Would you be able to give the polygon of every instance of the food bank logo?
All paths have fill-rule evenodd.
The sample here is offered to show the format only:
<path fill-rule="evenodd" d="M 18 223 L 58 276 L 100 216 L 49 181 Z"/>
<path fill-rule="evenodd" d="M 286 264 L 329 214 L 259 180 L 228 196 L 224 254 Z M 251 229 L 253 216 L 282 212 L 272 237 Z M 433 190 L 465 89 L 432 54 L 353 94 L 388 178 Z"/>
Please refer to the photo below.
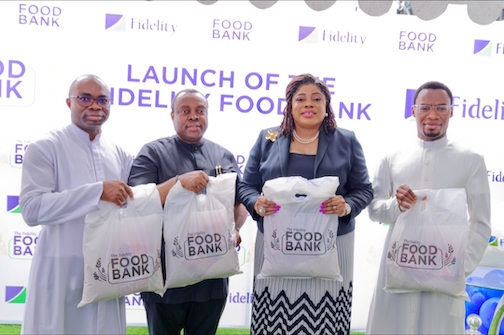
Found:
<path fill-rule="evenodd" d="M 171 251 L 173 257 L 180 258 L 184 258 L 188 260 L 195 260 L 203 258 L 225 255 L 231 248 L 235 248 L 235 241 L 231 239 L 230 231 L 227 238 L 223 235 L 216 233 L 204 233 L 206 232 L 189 233 L 186 239 L 181 246 L 178 236 L 174 238 L 173 243 L 174 248 Z"/>
<path fill-rule="evenodd" d="M 474 45 L 473 54 L 480 56 L 487 56 L 487 57 L 491 56 L 492 52 L 492 45 L 491 41 L 487 40 L 474 40 Z"/>
<path fill-rule="evenodd" d="M 4 60 L 0 58 L 0 106 L 30 106 L 35 100 L 35 72 L 29 67 L 19 60 L 11 59 Z"/>
<path fill-rule="evenodd" d="M 287 255 L 306 255 L 311 256 L 322 255 L 335 247 L 336 237 L 332 230 L 328 230 L 325 237 L 323 233 L 317 232 L 312 232 L 298 229 L 294 229 L 287 227 L 284 236 L 279 237 L 275 228 L 272 233 L 271 248 L 282 252 Z"/>
<path fill-rule="evenodd" d="M 37 4 L 38 5 L 33 4 L 19 3 L 19 24 L 21 25 L 57 27 L 58 28 L 60 27 L 59 22 L 60 17 L 62 13 L 62 9 L 60 7 Z"/>
<path fill-rule="evenodd" d="M 430 33 L 410 31 L 400 31 L 399 36 L 399 50 L 408 51 L 430 52 L 434 52 L 434 48 L 437 37 L 434 33 Z"/>
<path fill-rule="evenodd" d="M 233 40 L 250 41 L 250 34 L 254 25 L 249 21 L 234 20 L 234 21 L 223 19 L 213 19 L 213 24 L 212 35 L 213 39 Z"/>
<path fill-rule="evenodd" d="M 24 304 L 26 300 L 26 288 L 21 286 L 6 286 L 5 289 L 5 302 L 9 303 L 10 304 Z"/>
<path fill-rule="evenodd" d="M 97 259 L 93 276 L 95 280 L 112 284 L 120 284 L 126 282 L 135 281 L 152 277 L 157 270 L 160 269 L 160 253 L 158 250 L 156 258 L 155 256 L 144 254 L 136 254 L 128 253 L 112 254 L 108 265 L 103 266 L 102 264 L 101 257 Z"/>
<path fill-rule="evenodd" d="M 24 155 L 29 144 L 29 142 L 20 141 L 16 141 L 11 148 L 9 158 L 9 163 L 11 167 L 19 168 L 23 167 L 22 166 Z"/>
<path fill-rule="evenodd" d="M 28 260 L 32 259 L 38 241 L 38 237 L 36 233 L 32 232 L 14 232 L 12 239 L 9 243 L 9 254 L 10 258 L 15 259 L 21 260 L 23 259 Z"/>
<path fill-rule="evenodd" d="M 316 27 L 300 26 L 299 25 L 299 30 L 298 41 L 306 43 L 317 43 L 318 38 L 317 29 Z"/>
<path fill-rule="evenodd" d="M 442 249 L 435 245 L 425 245 L 418 241 L 412 241 L 404 239 L 401 245 L 399 241 L 394 242 L 387 254 L 387 258 L 397 263 L 398 266 L 402 267 L 427 270 L 437 270 L 456 264 L 456 259 L 453 246 L 449 244 L 447 246 L 447 251 L 444 253 Z"/>
<path fill-rule="evenodd" d="M 21 213 L 20 207 L 19 204 L 19 196 L 15 196 L 9 195 L 7 197 L 7 212 L 12 213 Z"/>

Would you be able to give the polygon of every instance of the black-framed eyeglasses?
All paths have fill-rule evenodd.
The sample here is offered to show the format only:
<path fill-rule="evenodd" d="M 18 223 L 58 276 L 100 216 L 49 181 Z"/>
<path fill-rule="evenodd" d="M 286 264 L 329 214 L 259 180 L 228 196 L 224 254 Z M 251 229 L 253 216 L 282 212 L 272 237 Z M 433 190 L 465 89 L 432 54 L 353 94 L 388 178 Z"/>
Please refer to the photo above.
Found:
<path fill-rule="evenodd" d="M 437 105 L 433 105 L 422 104 L 418 105 L 412 105 L 421 113 L 430 113 L 434 108 L 438 114 L 447 114 L 453 106 L 451 105 L 442 105 L 444 104 Z"/>
<path fill-rule="evenodd" d="M 100 97 L 96 98 L 96 99 L 89 96 L 69 96 L 69 98 L 73 98 L 77 99 L 78 104 L 83 107 L 88 107 L 92 105 L 95 100 L 97 104 L 100 107 L 109 107 L 111 102 L 110 98 L 104 97 Z"/>

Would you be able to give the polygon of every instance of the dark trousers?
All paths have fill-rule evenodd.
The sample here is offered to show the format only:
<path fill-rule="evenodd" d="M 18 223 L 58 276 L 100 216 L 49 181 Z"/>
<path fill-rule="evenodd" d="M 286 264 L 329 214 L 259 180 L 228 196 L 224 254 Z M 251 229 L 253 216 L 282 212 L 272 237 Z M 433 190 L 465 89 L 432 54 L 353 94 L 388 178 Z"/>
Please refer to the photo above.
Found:
<path fill-rule="evenodd" d="M 144 302 L 144 306 L 146 310 L 149 334 L 152 335 L 180 335 L 180 331 L 184 329 L 184 335 L 211 335 L 216 333 L 219 321 L 227 299 L 223 299 L 212 299 L 205 302 L 190 302 L 178 304 L 169 304 L 149 302 Z"/>

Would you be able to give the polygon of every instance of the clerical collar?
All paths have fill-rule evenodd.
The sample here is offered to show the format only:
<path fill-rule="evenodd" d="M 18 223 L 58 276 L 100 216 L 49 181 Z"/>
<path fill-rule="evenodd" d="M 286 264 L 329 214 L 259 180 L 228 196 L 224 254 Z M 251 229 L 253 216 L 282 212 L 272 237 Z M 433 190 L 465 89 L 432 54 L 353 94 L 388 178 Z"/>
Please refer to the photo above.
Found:
<path fill-rule="evenodd" d="M 446 136 L 434 141 L 425 141 L 418 138 L 417 141 L 418 144 L 422 147 L 428 149 L 434 149 L 444 147 L 448 143 L 448 139 L 447 136 Z"/>
<path fill-rule="evenodd" d="M 204 138 L 203 141 L 201 144 L 191 144 L 187 143 L 182 140 L 176 135 L 175 136 L 175 141 L 181 145 L 189 151 L 192 152 L 198 151 L 204 144 Z"/>

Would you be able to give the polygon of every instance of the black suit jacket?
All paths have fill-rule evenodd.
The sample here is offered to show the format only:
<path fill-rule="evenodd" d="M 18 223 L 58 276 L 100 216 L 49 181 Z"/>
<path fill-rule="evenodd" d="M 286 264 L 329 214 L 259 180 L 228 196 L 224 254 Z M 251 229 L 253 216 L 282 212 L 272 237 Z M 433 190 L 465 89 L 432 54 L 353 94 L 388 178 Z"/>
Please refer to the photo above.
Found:
<path fill-rule="evenodd" d="M 313 178 L 329 176 L 338 176 L 340 185 L 336 191 L 335 195 L 342 195 L 351 208 L 351 214 L 339 219 L 338 235 L 343 235 L 356 229 L 354 219 L 371 201 L 373 197 L 372 185 L 369 179 L 368 172 L 362 147 L 356 138 L 354 132 L 344 129 L 338 128 L 328 134 L 321 128 L 315 162 L 313 168 Z M 254 205 L 261 192 L 264 183 L 268 180 L 287 176 L 291 138 L 284 136 L 277 136 L 275 141 L 266 138 L 269 130 L 278 131 L 278 127 L 261 130 L 256 142 L 251 151 L 238 189 L 240 200 L 246 207 L 254 220 L 258 222 L 258 227 L 262 232 L 262 217 L 255 212 Z"/>

